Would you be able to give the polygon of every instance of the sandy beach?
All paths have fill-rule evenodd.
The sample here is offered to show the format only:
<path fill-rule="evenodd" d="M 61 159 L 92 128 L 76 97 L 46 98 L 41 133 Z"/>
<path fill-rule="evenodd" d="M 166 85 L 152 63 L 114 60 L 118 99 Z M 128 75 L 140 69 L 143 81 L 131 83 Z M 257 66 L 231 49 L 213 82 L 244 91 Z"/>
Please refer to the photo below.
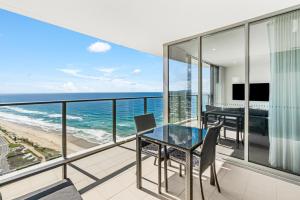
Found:
<path fill-rule="evenodd" d="M 51 132 L 46 131 L 41 128 L 33 126 L 25 125 L 6 121 L 1 119 L 0 122 L 0 126 L 8 131 L 8 132 L 13 133 L 17 136 L 27 138 L 31 141 L 40 145 L 40 146 L 49 148 L 61 151 L 62 142 L 61 133 L 55 131 Z M 80 151 L 81 150 L 93 147 L 99 144 L 89 142 L 83 139 L 79 138 L 76 137 L 69 134 L 67 137 L 67 146 L 68 154 Z"/>

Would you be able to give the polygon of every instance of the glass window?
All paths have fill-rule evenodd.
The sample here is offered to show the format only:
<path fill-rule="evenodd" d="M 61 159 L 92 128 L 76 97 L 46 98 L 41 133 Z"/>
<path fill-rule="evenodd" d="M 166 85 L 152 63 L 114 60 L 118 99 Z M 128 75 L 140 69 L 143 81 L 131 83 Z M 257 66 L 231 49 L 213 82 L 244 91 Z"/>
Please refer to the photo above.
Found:
<path fill-rule="evenodd" d="M 190 126 L 197 126 L 197 113 L 198 105 L 197 107 L 198 81 L 198 61 L 199 39 L 195 39 L 184 42 L 169 47 L 169 123 L 179 123 Z"/>
<path fill-rule="evenodd" d="M 299 154 L 300 150 L 300 108 L 299 104 L 300 100 L 300 91 L 298 87 L 300 83 L 300 11 L 295 11 L 250 25 L 250 104 L 249 117 L 249 161 L 300 175 L 300 158 Z"/>
<path fill-rule="evenodd" d="M 202 39 L 202 50 L 203 60 L 202 77 L 202 90 L 203 106 L 204 125 L 208 127 L 216 124 L 220 120 L 224 121 L 224 127 L 221 131 L 220 138 L 217 148 L 218 153 L 242 159 L 244 158 L 244 145 L 243 141 L 244 135 L 244 106 L 245 102 L 244 98 L 245 90 L 245 50 L 244 27 L 239 27 L 207 36 Z"/>

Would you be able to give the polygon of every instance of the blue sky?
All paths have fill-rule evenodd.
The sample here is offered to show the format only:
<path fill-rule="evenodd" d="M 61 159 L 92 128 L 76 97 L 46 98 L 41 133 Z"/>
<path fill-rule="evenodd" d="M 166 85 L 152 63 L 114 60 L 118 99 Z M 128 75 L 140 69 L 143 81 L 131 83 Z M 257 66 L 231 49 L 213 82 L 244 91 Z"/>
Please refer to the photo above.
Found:
<path fill-rule="evenodd" d="M 0 78 L 1 82 L 0 93 L 45 93 L 68 92 L 125 92 L 148 91 L 162 91 L 162 76 L 163 70 L 161 57 L 155 56 L 117 45 L 95 38 L 71 31 L 9 12 L 0 9 Z"/>

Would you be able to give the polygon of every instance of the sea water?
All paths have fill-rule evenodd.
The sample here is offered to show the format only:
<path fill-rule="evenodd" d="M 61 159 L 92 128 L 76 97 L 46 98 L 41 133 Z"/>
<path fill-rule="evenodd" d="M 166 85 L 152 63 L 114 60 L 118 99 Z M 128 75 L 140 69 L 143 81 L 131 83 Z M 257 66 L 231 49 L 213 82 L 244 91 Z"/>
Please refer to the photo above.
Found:
<path fill-rule="evenodd" d="M 112 101 L 97 101 L 93 102 L 85 102 L 67 103 L 67 133 L 86 140 L 98 143 L 105 143 L 112 140 Z M 28 105 L 24 106 L 8 106 L 0 107 L 0 119 L 16 123 L 40 128 L 48 132 L 58 133 L 61 132 L 61 103 L 55 104 Z M 144 93 L 141 92 L 137 93 L 83 93 L 47 94 L 12 94 L 0 95 L 0 102 L 4 103 L 13 102 L 25 102 L 48 101 L 70 100 L 91 99 L 127 98 L 136 97 L 162 97 L 162 93 L 158 92 Z M 117 136 L 119 139 L 136 133 L 133 117 L 144 113 L 144 98 L 140 99 L 122 100 L 118 100 L 116 104 L 116 120 Z M 149 98 L 147 101 L 147 108 L 149 113 L 154 113 L 158 125 L 162 125 L 163 115 L 163 98 Z"/>
<path fill-rule="evenodd" d="M 67 133 L 85 140 L 101 144 L 112 140 L 112 100 L 105 101 L 81 102 L 71 103 L 67 103 Z M 50 101 L 71 100 L 99 99 L 122 98 L 149 97 L 161 97 L 159 98 L 147 98 L 147 112 L 154 114 L 158 126 L 163 124 L 163 94 L 160 92 L 137 92 L 135 93 L 71 93 L 49 94 L 4 94 L 0 95 L 0 103 L 25 102 Z M 51 104 L 30 105 L 22 106 L 5 106 L 0 107 L 0 119 L 22 125 L 37 127 L 47 132 L 54 133 L 61 133 L 62 128 L 61 124 L 62 114 L 62 107 L 61 103 L 55 103 Z M 116 126 L 117 138 L 120 139 L 135 134 L 136 132 L 134 121 L 134 116 L 144 114 L 144 99 L 116 100 Z M 192 98 L 192 107 L 196 108 L 196 98 Z M 195 118 L 197 110 L 192 108 L 192 114 Z"/>

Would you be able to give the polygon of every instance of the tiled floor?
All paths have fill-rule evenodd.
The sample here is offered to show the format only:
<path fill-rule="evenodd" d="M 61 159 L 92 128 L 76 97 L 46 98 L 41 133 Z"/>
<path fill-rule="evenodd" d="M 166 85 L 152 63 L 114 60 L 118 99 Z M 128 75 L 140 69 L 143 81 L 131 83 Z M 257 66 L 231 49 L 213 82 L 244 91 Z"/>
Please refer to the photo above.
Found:
<path fill-rule="evenodd" d="M 89 200 L 100 199 L 127 200 L 172 199 L 184 199 L 184 177 L 179 177 L 177 165 L 172 162 L 172 167 L 168 167 L 169 192 L 165 193 L 163 187 L 161 196 L 157 192 L 157 166 L 153 166 L 153 158 L 144 158 L 143 165 L 143 190 L 136 189 L 135 163 L 136 155 L 134 150 L 135 146 L 135 141 L 121 146 L 105 151 L 75 162 L 68 167 L 68 175 L 74 183 L 84 199 Z M 209 184 L 209 170 L 203 175 L 205 198 L 211 200 L 222 199 L 231 200 L 240 199 L 244 200 L 251 199 L 260 200 L 258 199 L 283 200 L 299 200 L 300 194 L 300 186 L 289 183 L 220 161 L 217 161 L 217 172 L 221 188 L 221 194 L 214 187 Z M 21 195 L 45 186 L 54 182 L 61 178 L 61 170 L 60 168 L 18 182 L 4 187 L 0 189 L 4 199 L 10 199 Z M 199 181 L 197 171 L 194 171 L 194 199 L 201 199 L 199 188 Z"/>

